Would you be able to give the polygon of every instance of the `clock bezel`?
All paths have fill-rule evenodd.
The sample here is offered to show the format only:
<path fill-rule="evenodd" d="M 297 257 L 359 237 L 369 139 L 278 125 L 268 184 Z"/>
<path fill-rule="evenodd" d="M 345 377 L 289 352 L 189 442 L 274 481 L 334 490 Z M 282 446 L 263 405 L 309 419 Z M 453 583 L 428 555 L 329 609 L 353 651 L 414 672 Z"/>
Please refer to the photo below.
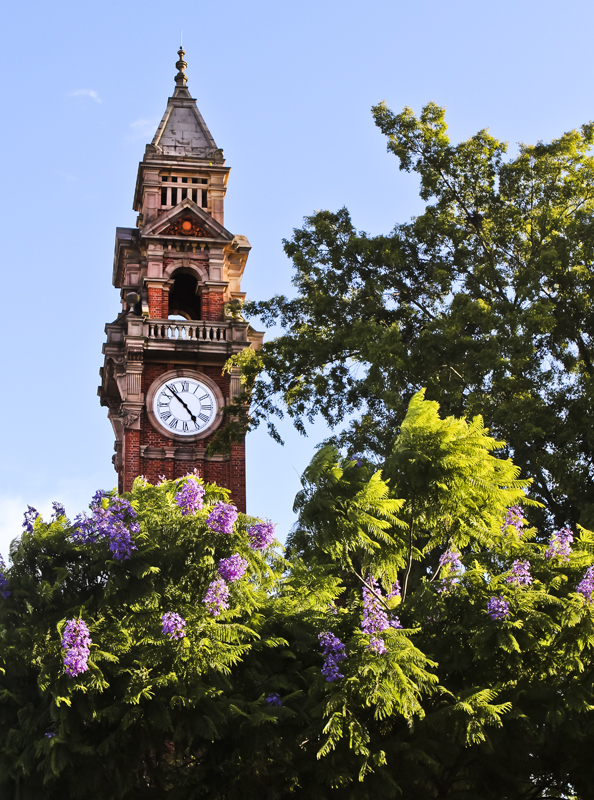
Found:
<path fill-rule="evenodd" d="M 222 422 L 225 399 L 220 389 L 212 379 L 203 373 L 193 369 L 178 369 L 166 372 L 156 378 L 151 385 L 147 393 L 146 404 L 146 409 L 149 420 L 153 428 L 165 438 L 177 442 L 192 443 L 208 437 L 216 431 Z M 153 409 L 154 398 L 163 385 L 169 381 L 177 378 L 188 378 L 203 383 L 214 395 L 217 407 L 213 421 L 205 430 L 191 435 L 185 435 L 177 434 L 165 428 L 157 418 Z"/>

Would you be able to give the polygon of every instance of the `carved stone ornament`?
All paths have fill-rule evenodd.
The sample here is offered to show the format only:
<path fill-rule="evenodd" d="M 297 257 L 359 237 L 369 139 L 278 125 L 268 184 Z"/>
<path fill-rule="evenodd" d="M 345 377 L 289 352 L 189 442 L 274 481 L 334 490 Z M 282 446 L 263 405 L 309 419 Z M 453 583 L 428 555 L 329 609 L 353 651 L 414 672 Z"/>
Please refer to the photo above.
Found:
<path fill-rule="evenodd" d="M 199 237 L 209 237 L 209 235 L 198 223 L 193 217 L 185 216 L 180 218 L 170 225 L 164 230 L 160 232 L 160 235 L 188 236 Z"/>
<path fill-rule="evenodd" d="M 121 415 L 122 420 L 125 428 L 128 428 L 133 425 L 140 416 L 140 412 L 123 411 Z"/>

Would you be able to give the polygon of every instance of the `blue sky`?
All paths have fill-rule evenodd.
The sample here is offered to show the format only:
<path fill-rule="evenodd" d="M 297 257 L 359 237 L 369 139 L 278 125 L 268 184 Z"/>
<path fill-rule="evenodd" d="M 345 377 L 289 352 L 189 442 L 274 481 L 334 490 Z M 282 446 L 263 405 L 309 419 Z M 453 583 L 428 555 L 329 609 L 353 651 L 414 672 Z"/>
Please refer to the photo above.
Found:
<path fill-rule="evenodd" d="M 485 127 L 511 144 L 550 139 L 594 117 L 591 35 L 594 7 L 586 2 L 414 2 L 307 0 L 291 4 L 263 0 L 173 4 L 105 0 L 100 4 L 73 2 L 10 4 L 3 11 L 0 81 L 4 123 L 0 133 L 2 155 L 2 335 L 0 339 L 2 446 L 0 450 L 0 552 L 6 555 L 9 541 L 18 533 L 27 502 L 45 511 L 53 498 L 64 502 L 71 516 L 85 507 L 95 489 L 114 486 L 112 429 L 96 395 L 105 323 L 116 316 L 119 302 L 111 281 L 115 226 L 134 226 L 132 203 L 137 166 L 173 91 L 180 27 L 183 31 L 190 89 L 232 171 L 226 201 L 226 227 L 247 236 L 252 247 L 243 287 L 253 299 L 291 291 L 291 266 L 282 252 L 282 241 L 313 209 L 349 207 L 356 225 L 372 234 L 384 233 L 420 210 L 415 178 L 399 172 L 371 118 L 370 107 L 382 99 L 395 111 L 409 104 L 416 112 L 431 99 L 447 107 L 451 136 L 457 140 Z M 286 426 L 284 449 L 258 430 L 248 438 L 248 509 L 276 521 L 282 539 L 293 521 L 291 509 L 300 474 L 326 430 L 319 424 L 305 440 Z"/>

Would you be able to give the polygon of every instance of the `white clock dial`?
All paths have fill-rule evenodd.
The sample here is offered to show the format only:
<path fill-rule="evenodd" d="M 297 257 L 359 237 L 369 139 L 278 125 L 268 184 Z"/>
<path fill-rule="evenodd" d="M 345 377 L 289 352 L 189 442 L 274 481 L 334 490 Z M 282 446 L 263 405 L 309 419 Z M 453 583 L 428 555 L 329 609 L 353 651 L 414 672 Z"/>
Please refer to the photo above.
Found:
<path fill-rule="evenodd" d="M 194 436 L 207 430 L 215 421 L 218 409 L 215 397 L 211 389 L 204 383 L 192 377 L 175 377 L 166 381 L 157 389 L 153 401 L 153 410 L 154 416 L 159 425 L 167 432 L 179 436 Z"/>

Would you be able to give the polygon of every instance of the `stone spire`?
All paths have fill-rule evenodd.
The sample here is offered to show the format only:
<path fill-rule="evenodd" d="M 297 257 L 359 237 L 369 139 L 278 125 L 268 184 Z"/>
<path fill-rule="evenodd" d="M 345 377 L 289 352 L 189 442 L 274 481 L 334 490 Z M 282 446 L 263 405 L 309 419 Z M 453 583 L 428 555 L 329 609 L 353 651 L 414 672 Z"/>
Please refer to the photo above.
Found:
<path fill-rule="evenodd" d="M 219 150 L 187 86 L 185 52 L 181 44 L 178 53 L 179 59 L 176 64 L 178 71 L 175 77 L 175 89 L 156 133 L 147 151 L 169 156 L 191 156 L 219 161 L 223 161 L 223 151 Z"/>
<path fill-rule="evenodd" d="M 179 59 L 176 64 L 176 68 L 178 69 L 178 73 L 175 77 L 175 82 L 177 87 L 185 87 L 187 83 L 187 76 L 185 75 L 185 71 L 187 64 L 183 59 L 185 52 L 181 44 L 178 53 Z"/>

